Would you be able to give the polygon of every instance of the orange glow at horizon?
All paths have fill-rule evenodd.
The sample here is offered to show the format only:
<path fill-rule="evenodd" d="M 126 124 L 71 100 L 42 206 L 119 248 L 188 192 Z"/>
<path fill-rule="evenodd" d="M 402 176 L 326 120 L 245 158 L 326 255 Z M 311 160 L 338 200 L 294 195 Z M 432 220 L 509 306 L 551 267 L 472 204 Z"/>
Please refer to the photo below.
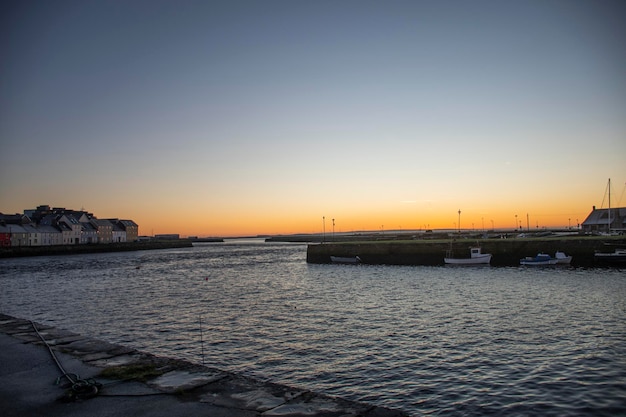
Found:
<path fill-rule="evenodd" d="M 235 191 L 226 187 L 206 191 L 198 181 L 169 187 L 167 196 L 161 196 L 163 188 L 160 184 L 137 188 L 131 198 L 110 200 L 105 192 L 86 201 L 77 197 L 61 198 L 52 194 L 39 198 L 34 204 L 31 197 L 25 194 L 21 201 L 15 200 L 13 207 L 3 207 L 3 213 L 20 213 L 41 204 L 72 209 L 83 208 L 101 219 L 110 218 L 130 219 L 138 223 L 140 235 L 177 234 L 181 236 L 224 237 L 271 235 L 332 233 L 335 219 L 335 232 L 442 229 L 458 229 L 460 216 L 460 227 L 464 230 L 497 230 L 557 228 L 575 228 L 587 218 L 593 206 L 602 207 L 606 184 L 605 179 L 597 178 L 559 183 L 529 181 L 526 177 L 514 187 L 504 187 L 505 181 L 484 176 L 483 189 L 474 189 L 472 182 L 452 181 L 447 183 L 424 181 L 418 184 L 406 182 L 385 188 L 385 184 L 359 183 L 346 190 L 315 184 L 300 185 L 297 180 L 290 180 L 281 187 L 261 185 Z M 620 181 L 614 181 L 613 207 L 620 203 L 622 193 Z"/>
<path fill-rule="evenodd" d="M 461 210 L 460 221 L 460 228 L 464 230 L 488 230 L 495 229 L 510 230 L 516 228 L 535 230 L 545 228 L 576 228 L 590 213 L 592 205 L 585 202 L 565 201 L 561 203 L 536 205 L 516 210 L 511 206 L 501 207 L 497 210 L 481 208 L 451 206 L 446 208 L 417 209 L 411 204 L 400 204 L 396 207 L 379 208 L 375 210 L 342 208 L 334 214 L 299 210 L 275 212 L 202 212 L 169 218 L 166 213 L 151 212 L 150 216 L 143 212 L 135 212 L 133 218 L 139 225 L 141 235 L 176 233 L 182 236 L 223 237 L 271 235 L 332 233 L 334 220 L 334 233 L 341 233 L 360 231 L 412 230 L 435 229 L 455 229 L 459 227 L 459 209 Z"/>

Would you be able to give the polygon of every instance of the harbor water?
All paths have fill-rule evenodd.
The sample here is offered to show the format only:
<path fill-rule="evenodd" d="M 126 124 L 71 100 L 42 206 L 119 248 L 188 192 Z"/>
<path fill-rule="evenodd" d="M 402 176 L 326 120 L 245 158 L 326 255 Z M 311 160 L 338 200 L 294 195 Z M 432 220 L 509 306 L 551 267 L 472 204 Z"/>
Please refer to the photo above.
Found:
<path fill-rule="evenodd" d="M 478 416 L 577 416 L 626 415 L 626 271 L 617 269 L 580 269 L 568 267 L 529 268 L 384 266 L 306 264 L 306 245 L 234 240 L 223 243 L 195 244 L 193 248 L 67 256 L 0 259 L 0 312 L 54 326 L 159 355 L 183 359 L 263 379 L 405 411 L 413 415 Z"/>

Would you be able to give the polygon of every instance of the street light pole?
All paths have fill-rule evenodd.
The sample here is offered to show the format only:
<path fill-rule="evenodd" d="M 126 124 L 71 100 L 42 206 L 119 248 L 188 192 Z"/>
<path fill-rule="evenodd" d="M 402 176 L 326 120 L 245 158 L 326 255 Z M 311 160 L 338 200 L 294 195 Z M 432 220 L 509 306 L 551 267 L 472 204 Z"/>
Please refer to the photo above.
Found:
<path fill-rule="evenodd" d="M 459 208 L 458 213 L 459 218 L 458 223 L 458 232 L 460 235 L 460 227 L 461 229 L 460 225 L 461 227 L 460 219 L 461 211 Z"/>

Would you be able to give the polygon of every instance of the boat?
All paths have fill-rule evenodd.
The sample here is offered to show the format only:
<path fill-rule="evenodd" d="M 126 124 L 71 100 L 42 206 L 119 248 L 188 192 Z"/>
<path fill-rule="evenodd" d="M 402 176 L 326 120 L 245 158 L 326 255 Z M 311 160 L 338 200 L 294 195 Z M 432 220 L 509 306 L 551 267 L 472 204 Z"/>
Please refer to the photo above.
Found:
<path fill-rule="evenodd" d="M 626 263 L 626 249 L 615 249 L 613 253 L 596 252 L 594 255 L 594 260 L 598 262 L 609 263 Z"/>
<path fill-rule="evenodd" d="M 520 265 L 533 266 L 554 265 L 557 263 L 557 259 L 551 257 L 550 255 L 542 253 L 538 253 L 535 257 L 526 257 L 520 260 Z"/>
<path fill-rule="evenodd" d="M 330 256 L 331 260 L 332 263 L 347 264 L 357 264 L 361 263 L 361 260 L 359 256 L 352 257 L 348 257 Z"/>
<path fill-rule="evenodd" d="M 444 258 L 444 264 L 455 265 L 480 265 L 489 264 L 492 256 L 492 254 L 483 254 L 480 247 L 470 247 L 470 258 L 453 258 L 450 250 Z"/>
<path fill-rule="evenodd" d="M 558 261 L 555 263 L 560 264 L 570 264 L 572 260 L 572 256 L 567 256 L 564 252 L 558 251 L 555 254 L 555 259 Z"/>

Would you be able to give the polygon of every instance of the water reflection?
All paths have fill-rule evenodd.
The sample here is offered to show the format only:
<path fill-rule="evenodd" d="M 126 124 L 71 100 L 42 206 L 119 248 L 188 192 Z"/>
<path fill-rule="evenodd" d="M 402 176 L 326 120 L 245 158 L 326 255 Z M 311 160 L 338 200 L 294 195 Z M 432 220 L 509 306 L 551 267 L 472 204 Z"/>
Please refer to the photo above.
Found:
<path fill-rule="evenodd" d="M 4 312 L 159 354 L 179 357 L 200 363 L 204 346 L 204 363 L 238 372 L 422 414 L 481 415 L 492 413 L 576 415 L 592 409 L 594 415 L 624 412 L 621 387 L 626 383 L 625 349 L 626 273 L 616 270 L 415 267 L 306 265 L 305 246 L 231 242 L 161 251 L 0 260 L 0 308 Z M 204 345 L 200 342 L 200 323 Z"/>

